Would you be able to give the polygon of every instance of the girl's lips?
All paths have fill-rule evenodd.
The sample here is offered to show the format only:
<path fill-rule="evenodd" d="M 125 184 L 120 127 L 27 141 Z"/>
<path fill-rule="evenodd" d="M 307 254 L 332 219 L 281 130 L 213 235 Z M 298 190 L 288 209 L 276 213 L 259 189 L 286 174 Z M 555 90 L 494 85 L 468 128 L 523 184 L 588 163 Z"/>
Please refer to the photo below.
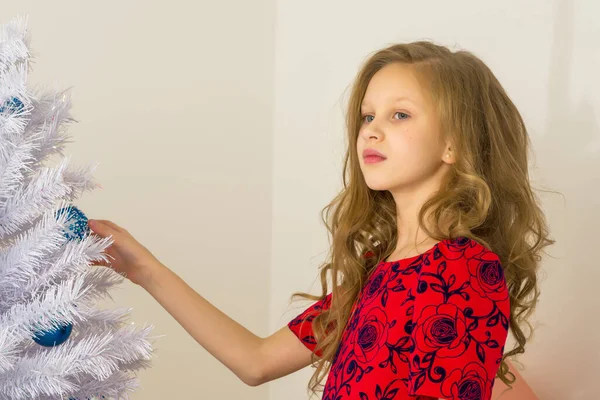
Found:
<path fill-rule="evenodd" d="M 373 156 L 377 156 L 385 159 L 386 157 L 380 152 L 372 148 L 366 148 L 363 152 L 363 157 Z"/>
<path fill-rule="evenodd" d="M 380 162 L 385 160 L 385 158 L 371 155 L 372 156 L 368 156 L 364 157 L 364 160 L 365 164 L 371 164 Z"/>

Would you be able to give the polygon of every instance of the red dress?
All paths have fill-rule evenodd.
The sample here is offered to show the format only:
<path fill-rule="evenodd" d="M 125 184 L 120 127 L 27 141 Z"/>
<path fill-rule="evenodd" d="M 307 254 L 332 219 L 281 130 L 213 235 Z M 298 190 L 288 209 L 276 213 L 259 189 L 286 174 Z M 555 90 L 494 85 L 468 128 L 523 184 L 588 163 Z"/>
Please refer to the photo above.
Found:
<path fill-rule="evenodd" d="M 509 296 L 499 256 L 469 237 L 442 240 L 423 254 L 391 262 L 381 261 L 368 279 L 353 309 L 327 378 L 322 396 L 322 400 L 366 400 L 415 399 L 489 400 L 508 334 L 510 310 Z M 312 332 L 311 321 L 318 312 L 331 305 L 331 293 L 322 301 L 316 302 L 288 323 L 290 330 L 313 352 L 316 345 Z"/>

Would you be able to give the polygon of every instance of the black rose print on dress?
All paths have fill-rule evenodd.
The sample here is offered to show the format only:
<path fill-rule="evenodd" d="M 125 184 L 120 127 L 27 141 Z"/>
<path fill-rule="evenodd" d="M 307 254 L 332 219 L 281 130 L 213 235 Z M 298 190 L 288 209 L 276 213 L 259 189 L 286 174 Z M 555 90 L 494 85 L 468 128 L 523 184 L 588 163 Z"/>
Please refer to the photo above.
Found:
<path fill-rule="evenodd" d="M 414 335 L 417 347 L 422 351 L 428 353 L 436 353 L 437 357 L 455 357 L 459 356 L 466 350 L 467 342 L 467 332 L 466 319 L 463 313 L 459 308 L 452 304 L 442 304 L 438 306 L 432 305 L 425 307 L 416 322 L 417 328 Z"/>
<path fill-rule="evenodd" d="M 317 316 L 322 309 L 328 309 L 331 303 L 332 293 L 329 293 L 324 300 L 320 300 L 313 304 L 303 312 L 288 323 L 288 326 L 310 350 L 315 350 L 316 344 L 315 338 L 313 334 L 311 323 L 313 319 Z M 322 352 L 318 349 L 315 354 L 322 356 Z"/>
<path fill-rule="evenodd" d="M 357 360 L 362 363 L 367 363 L 373 360 L 382 347 L 384 347 L 387 340 L 388 330 L 387 316 L 384 310 L 378 307 L 375 307 L 362 317 L 358 323 L 357 327 L 352 333 L 350 340 L 353 345 L 354 354 Z"/>
<path fill-rule="evenodd" d="M 322 400 L 388 400 L 393 399 L 430 400 L 440 398 L 456 400 L 490 400 L 494 376 L 499 366 L 508 332 L 509 298 L 501 263 L 496 254 L 471 239 L 462 237 L 441 241 L 423 254 L 391 262 L 380 262 L 366 282 L 354 306 L 329 372 L 322 396 Z M 310 322 L 321 310 L 330 306 L 330 294 L 325 301 L 316 302 L 287 325 L 309 349 L 314 350 L 315 345 Z"/>
<path fill-rule="evenodd" d="M 504 300 L 508 297 L 508 293 L 505 289 L 505 281 L 502 267 L 498 259 L 494 255 L 484 254 L 468 260 L 468 266 L 471 277 L 470 282 L 471 287 L 481 296 L 490 298 L 491 300 L 498 301 Z"/>
<path fill-rule="evenodd" d="M 362 305 L 365 306 L 378 299 L 380 305 L 385 308 L 388 296 L 388 284 L 390 280 L 390 271 L 386 269 L 377 269 L 367 283 L 362 293 Z"/>
<path fill-rule="evenodd" d="M 492 380 L 486 379 L 488 372 L 478 363 L 469 363 L 463 368 L 454 369 L 443 382 L 441 388 L 441 392 L 444 398 L 452 399 L 469 400 L 487 399 L 491 397 L 492 391 Z"/>

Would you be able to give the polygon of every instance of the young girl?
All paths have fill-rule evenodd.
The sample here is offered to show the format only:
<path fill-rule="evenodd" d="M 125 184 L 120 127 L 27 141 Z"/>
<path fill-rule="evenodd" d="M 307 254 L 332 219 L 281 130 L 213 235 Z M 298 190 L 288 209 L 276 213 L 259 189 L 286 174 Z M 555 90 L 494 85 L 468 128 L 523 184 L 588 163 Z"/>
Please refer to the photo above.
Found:
<path fill-rule="evenodd" d="M 322 399 L 330 400 L 351 399 L 369 400 L 392 399 L 491 399 L 496 376 L 508 386 L 515 381 L 505 358 L 523 352 L 527 339 L 522 328 L 536 303 L 539 293 L 536 276 L 542 248 L 555 242 L 548 238 L 547 224 L 528 180 L 529 138 L 521 116 L 493 74 L 481 60 L 467 51 L 455 52 L 427 41 L 389 46 L 371 55 L 358 73 L 349 100 L 347 115 L 349 146 L 346 153 L 343 190 L 326 209 L 332 239 L 331 253 L 320 271 L 322 295 L 296 294 L 317 301 L 277 332 L 266 338 L 256 336 L 211 305 L 118 225 L 106 220 L 89 221 L 92 232 L 103 237 L 112 235 L 115 243 L 106 250 L 113 262 L 97 262 L 115 269 L 146 289 L 205 348 L 247 384 L 255 386 L 286 375 L 312 364 L 317 367 L 308 387 L 315 393 L 327 373 Z M 518 343 L 512 351 L 504 352 L 509 329 Z M 328 290 L 328 273 L 333 285 Z"/>

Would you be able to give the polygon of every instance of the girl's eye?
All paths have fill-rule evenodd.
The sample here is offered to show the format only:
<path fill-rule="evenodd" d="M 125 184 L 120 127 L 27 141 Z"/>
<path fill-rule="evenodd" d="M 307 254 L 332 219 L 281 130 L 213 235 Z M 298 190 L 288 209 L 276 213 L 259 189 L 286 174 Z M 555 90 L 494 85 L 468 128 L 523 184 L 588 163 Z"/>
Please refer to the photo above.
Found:
<path fill-rule="evenodd" d="M 400 116 L 401 117 L 397 119 L 407 119 L 409 116 L 405 113 L 401 112 L 397 112 L 393 115 L 395 116 L 399 114 Z M 367 119 L 370 117 L 374 117 L 371 115 L 364 115 L 362 116 L 363 122 L 371 122 L 372 120 Z"/>

